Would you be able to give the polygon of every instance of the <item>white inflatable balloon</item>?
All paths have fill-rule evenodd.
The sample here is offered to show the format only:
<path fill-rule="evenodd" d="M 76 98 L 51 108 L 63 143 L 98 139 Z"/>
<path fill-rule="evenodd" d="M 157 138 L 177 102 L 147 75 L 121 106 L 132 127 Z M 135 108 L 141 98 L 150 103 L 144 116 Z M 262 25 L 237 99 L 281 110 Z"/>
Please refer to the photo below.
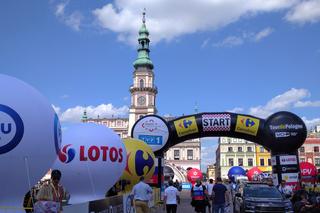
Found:
<path fill-rule="evenodd" d="M 0 169 L 1 173 L 0 178 L 0 206 L 13 207 L 22 207 L 23 199 L 28 190 L 44 176 L 56 158 L 60 148 L 61 134 L 59 121 L 52 107 L 42 95 L 31 86 L 15 78 L 0 74 L 0 86 L 1 90 L 0 97 Z"/>
<path fill-rule="evenodd" d="M 83 123 L 67 127 L 63 132 L 63 140 L 59 157 L 54 164 L 53 169 L 58 169 L 62 172 L 61 183 L 71 195 L 69 203 L 74 204 L 93 200 L 102 199 L 105 197 L 105 193 L 117 182 L 125 169 L 127 156 L 125 147 L 119 136 L 112 130 L 105 126 L 91 123 Z"/>

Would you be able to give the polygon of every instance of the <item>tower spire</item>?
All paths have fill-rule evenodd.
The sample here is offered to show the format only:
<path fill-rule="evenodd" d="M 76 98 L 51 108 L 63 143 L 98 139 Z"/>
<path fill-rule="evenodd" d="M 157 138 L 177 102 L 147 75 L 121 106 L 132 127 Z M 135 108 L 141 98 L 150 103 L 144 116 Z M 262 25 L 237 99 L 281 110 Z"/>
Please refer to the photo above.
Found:
<path fill-rule="evenodd" d="M 146 67 L 152 69 L 153 69 L 153 64 L 149 57 L 149 51 L 150 53 L 149 46 L 150 41 L 149 38 L 149 30 L 148 32 L 145 22 L 146 24 L 146 9 L 144 9 L 142 13 L 142 24 L 139 31 L 138 44 L 139 44 L 138 49 L 138 56 L 136 60 L 135 60 L 133 64 L 136 70 L 139 67 Z"/>
<path fill-rule="evenodd" d="M 87 115 L 86 109 L 85 108 L 82 116 L 82 120 L 81 118 L 82 122 L 86 122 L 88 118 Z"/>
<path fill-rule="evenodd" d="M 146 21 L 145 17 L 146 13 L 146 8 L 144 8 L 143 13 L 142 12 L 143 16 L 142 21 L 144 25 Z"/>

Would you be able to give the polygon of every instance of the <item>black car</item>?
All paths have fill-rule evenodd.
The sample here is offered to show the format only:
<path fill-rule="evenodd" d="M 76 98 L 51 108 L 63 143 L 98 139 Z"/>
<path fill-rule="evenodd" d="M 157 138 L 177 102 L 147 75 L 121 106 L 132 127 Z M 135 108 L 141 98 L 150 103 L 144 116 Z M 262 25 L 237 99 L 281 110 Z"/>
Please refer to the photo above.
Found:
<path fill-rule="evenodd" d="M 246 183 L 241 187 L 239 187 L 235 195 L 234 205 L 234 209 L 236 213 L 252 212 L 263 213 L 293 213 L 293 209 L 290 200 L 284 197 L 275 186 L 271 186 L 267 184 L 261 183 Z"/>

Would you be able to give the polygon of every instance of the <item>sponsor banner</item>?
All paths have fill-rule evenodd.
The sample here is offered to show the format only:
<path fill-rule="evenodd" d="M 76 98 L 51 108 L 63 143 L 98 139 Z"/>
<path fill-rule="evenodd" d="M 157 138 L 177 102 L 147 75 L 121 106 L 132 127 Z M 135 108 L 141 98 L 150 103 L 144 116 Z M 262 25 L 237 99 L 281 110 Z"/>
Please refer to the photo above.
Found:
<path fill-rule="evenodd" d="M 238 115 L 237 118 L 235 131 L 238 132 L 251 135 L 256 136 L 259 128 L 260 121 L 259 119 L 248 116 L 246 116 Z"/>
<path fill-rule="evenodd" d="M 295 173 L 299 172 L 299 170 L 298 165 L 294 165 L 296 166 L 281 166 L 281 172 L 286 173 L 290 173 L 295 172 Z"/>
<path fill-rule="evenodd" d="M 166 124 L 163 120 L 156 116 L 146 116 L 138 121 L 133 128 L 133 137 L 143 141 L 147 143 L 152 149 L 153 151 L 157 151 L 159 150 L 166 144 L 169 137 L 169 130 Z"/>
<path fill-rule="evenodd" d="M 287 183 L 297 183 L 298 181 L 298 173 L 282 173 L 281 176 L 282 176 L 282 180 L 286 180 Z"/>
<path fill-rule="evenodd" d="M 277 186 L 279 185 L 278 174 L 277 173 L 273 173 L 272 175 L 273 183 L 276 187 Z"/>
<path fill-rule="evenodd" d="M 280 165 L 287 165 L 298 164 L 297 160 L 297 156 L 295 155 L 285 155 L 283 156 L 279 156 L 280 158 Z"/>
<path fill-rule="evenodd" d="M 276 160 L 276 156 L 272 156 L 271 159 L 271 165 L 273 166 L 277 165 Z"/>
<path fill-rule="evenodd" d="M 231 123 L 231 115 L 229 114 L 203 114 L 202 117 L 202 121 L 203 131 L 230 131 Z"/>
<path fill-rule="evenodd" d="M 191 190 L 192 185 L 189 183 L 182 183 L 182 189 L 187 190 Z"/>
<path fill-rule="evenodd" d="M 189 117 L 188 117 L 174 121 L 174 126 L 175 126 L 178 137 L 181 137 L 195 133 L 198 133 L 199 130 L 198 129 L 196 121 L 195 116 L 191 116 Z"/>
<path fill-rule="evenodd" d="M 303 125 L 301 124 L 281 124 L 279 125 L 269 125 L 269 127 L 271 131 L 282 130 L 298 130 L 303 129 Z"/>

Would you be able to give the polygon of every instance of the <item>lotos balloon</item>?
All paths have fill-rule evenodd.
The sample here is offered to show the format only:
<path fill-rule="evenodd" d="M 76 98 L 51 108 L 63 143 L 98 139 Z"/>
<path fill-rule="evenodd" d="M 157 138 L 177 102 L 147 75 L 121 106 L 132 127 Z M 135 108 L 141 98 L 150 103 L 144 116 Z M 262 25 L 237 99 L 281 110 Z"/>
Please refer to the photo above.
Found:
<path fill-rule="evenodd" d="M 127 164 L 125 169 L 122 175 L 121 180 L 126 180 L 129 184 L 125 188 L 126 191 L 130 191 L 135 184 L 139 182 L 140 177 L 144 176 L 146 181 L 150 179 L 154 173 L 155 167 L 155 157 L 153 152 L 150 146 L 149 146 L 143 141 L 131 138 L 127 138 L 129 139 L 124 139 L 124 143 L 127 151 Z"/>
<path fill-rule="evenodd" d="M 193 186 L 194 184 L 198 179 L 202 180 L 203 176 L 201 171 L 200 170 L 196 168 L 194 168 L 190 169 L 187 173 L 187 177 L 188 181 L 192 183 Z"/>
<path fill-rule="evenodd" d="M 106 193 L 119 179 L 126 165 L 126 157 L 127 155 L 125 147 L 119 136 L 113 131 L 105 126 L 91 123 L 83 123 L 70 126 L 64 130 L 64 136 L 61 151 L 58 158 L 54 164 L 53 169 L 59 169 L 62 173 L 61 183 L 70 193 L 71 197 L 69 203 L 73 204 L 104 198 Z"/>
<path fill-rule="evenodd" d="M 249 181 L 255 180 L 255 178 L 257 178 L 262 172 L 259 168 L 255 167 L 251 168 L 251 169 L 247 171 L 247 176 Z"/>
<path fill-rule="evenodd" d="M 60 147 L 61 138 L 59 121 L 52 107 L 42 95 L 31 86 L 15 78 L 0 74 L 0 84 L 1 88 L 0 101 L 0 169 L 1 173 L 0 180 L 1 185 L 0 196 L 0 206 L 21 207 L 24 196 L 30 188 L 38 182 L 46 173 L 56 158 Z"/>
<path fill-rule="evenodd" d="M 231 181 L 235 181 L 234 177 L 239 176 L 245 176 L 246 174 L 246 172 L 242 167 L 238 166 L 234 166 L 230 168 L 228 172 L 228 176 Z"/>

